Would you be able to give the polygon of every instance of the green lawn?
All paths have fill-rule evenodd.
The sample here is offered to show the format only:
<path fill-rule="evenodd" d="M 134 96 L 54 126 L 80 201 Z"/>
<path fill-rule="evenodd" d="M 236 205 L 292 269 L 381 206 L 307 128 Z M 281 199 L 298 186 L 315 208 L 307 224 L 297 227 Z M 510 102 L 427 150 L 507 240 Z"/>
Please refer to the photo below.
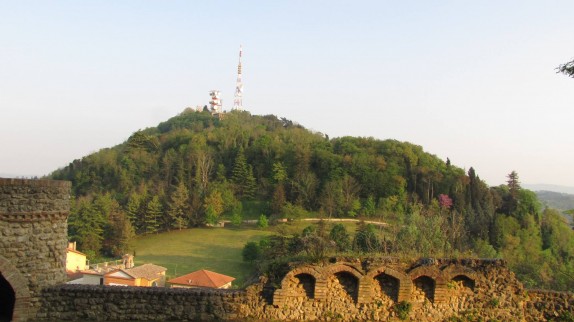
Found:
<path fill-rule="evenodd" d="M 138 266 L 147 262 L 166 267 L 168 279 L 183 275 L 197 270 L 204 269 L 235 277 L 234 285 L 241 287 L 252 272 L 252 265 L 243 262 L 241 252 L 245 244 L 250 241 L 257 241 L 265 236 L 278 233 L 284 235 L 300 234 L 304 228 L 315 223 L 296 221 L 270 227 L 265 230 L 260 230 L 252 226 L 246 226 L 240 229 L 228 228 L 199 228 L 187 229 L 137 237 L 134 243 L 135 255 L 135 262 Z M 342 223 L 353 236 L 357 227 L 356 223 L 346 222 Z M 326 228 L 330 230 L 334 223 L 329 223 Z"/>
<path fill-rule="evenodd" d="M 252 270 L 250 264 L 243 262 L 241 252 L 245 243 L 249 241 L 256 241 L 274 232 L 259 230 L 252 228 L 239 229 L 217 228 L 195 228 L 138 237 L 134 242 L 135 254 L 135 263 L 138 265 L 146 263 L 151 263 L 166 267 L 168 279 L 202 269 L 206 269 L 230 276 L 235 277 L 234 285 L 241 287 Z"/>

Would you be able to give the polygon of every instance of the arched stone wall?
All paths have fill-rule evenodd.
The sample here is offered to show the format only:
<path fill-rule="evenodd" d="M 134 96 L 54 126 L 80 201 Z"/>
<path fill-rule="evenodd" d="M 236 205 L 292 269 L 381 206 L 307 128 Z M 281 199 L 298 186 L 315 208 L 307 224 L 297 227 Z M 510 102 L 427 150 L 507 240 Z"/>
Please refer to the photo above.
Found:
<path fill-rule="evenodd" d="M 451 265 L 443 269 L 442 273 L 443 277 L 447 282 L 451 280 L 456 276 L 462 275 L 474 281 L 476 281 L 478 276 L 477 275 L 477 274 L 473 269 L 466 267 L 458 265 Z"/>
<path fill-rule="evenodd" d="M 320 300 L 325 298 L 326 294 L 326 280 L 322 273 L 322 268 L 308 265 L 306 266 L 299 267 L 287 273 L 281 282 L 281 288 L 275 291 L 273 297 L 273 305 L 278 306 L 282 306 L 288 302 L 289 298 L 298 297 L 302 295 L 297 291 L 298 279 L 295 277 L 303 274 L 308 275 L 314 278 L 314 283 L 312 292 L 313 294 L 313 299 L 317 299 Z M 308 294 L 306 294 L 307 298 Z"/>
<path fill-rule="evenodd" d="M 294 276 L 294 277 L 299 280 L 299 282 L 298 286 L 300 286 L 308 299 L 314 299 L 315 286 L 316 282 L 316 278 L 312 275 L 305 273 L 300 273 Z"/>
<path fill-rule="evenodd" d="M 398 280 L 399 282 L 397 293 L 397 302 L 410 300 L 410 296 L 412 287 L 412 282 L 410 278 L 407 274 L 385 266 L 381 266 L 371 270 L 366 274 L 366 279 L 370 280 L 374 282 L 375 278 L 381 274 L 385 274 Z M 371 299 L 374 294 L 370 294 Z"/>
<path fill-rule="evenodd" d="M 421 275 L 413 280 L 413 285 L 412 292 L 411 301 L 416 304 L 421 304 L 427 301 L 427 300 L 434 304 L 435 302 L 436 283 L 434 279 L 426 275 Z"/>
<path fill-rule="evenodd" d="M 15 301 L 12 319 L 15 321 L 23 321 L 29 318 L 28 312 L 30 301 L 30 293 L 27 279 L 21 274 L 19 270 L 10 263 L 7 259 L 0 255 L 0 273 L 5 280 L 9 283 L 14 292 Z"/>
<path fill-rule="evenodd" d="M 447 281 L 444 277 L 444 273 L 436 266 L 421 266 L 412 270 L 409 275 L 413 283 L 412 291 L 416 289 L 415 281 L 421 277 L 425 276 L 429 278 L 433 281 L 434 285 L 433 290 L 431 297 L 433 303 L 441 303 L 445 302 L 448 294 L 446 285 Z"/>

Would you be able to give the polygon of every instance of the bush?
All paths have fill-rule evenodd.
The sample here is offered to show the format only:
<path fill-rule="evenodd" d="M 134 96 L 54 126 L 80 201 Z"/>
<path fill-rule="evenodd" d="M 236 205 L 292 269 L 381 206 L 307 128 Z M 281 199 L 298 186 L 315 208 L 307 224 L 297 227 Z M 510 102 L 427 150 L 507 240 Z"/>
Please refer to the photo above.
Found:
<path fill-rule="evenodd" d="M 402 301 L 396 304 L 395 303 L 394 309 L 397 314 L 398 318 L 402 320 L 406 320 L 408 317 L 412 308 L 412 304 L 408 302 L 404 301 Z"/>
<path fill-rule="evenodd" d="M 244 261 L 252 262 L 258 260 L 261 256 L 261 252 L 262 254 L 261 248 L 259 244 L 255 242 L 249 242 L 247 243 L 246 243 L 242 251 L 242 256 Z"/>
<path fill-rule="evenodd" d="M 268 221 L 267 217 L 263 214 L 261 214 L 257 222 L 257 226 L 260 228 L 267 228 L 268 226 Z"/>

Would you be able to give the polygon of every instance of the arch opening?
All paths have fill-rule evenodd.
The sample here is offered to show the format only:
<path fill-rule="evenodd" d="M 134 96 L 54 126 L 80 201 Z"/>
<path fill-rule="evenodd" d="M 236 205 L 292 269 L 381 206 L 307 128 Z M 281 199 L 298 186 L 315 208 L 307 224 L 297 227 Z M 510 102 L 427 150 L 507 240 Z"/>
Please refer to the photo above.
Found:
<path fill-rule="evenodd" d="M 423 303 L 427 300 L 434 303 L 435 284 L 435 280 L 430 277 L 424 275 L 417 278 L 413 281 L 413 302 Z"/>
<path fill-rule="evenodd" d="M 315 287 L 315 277 L 309 274 L 303 273 L 301 273 L 294 276 L 297 281 L 297 288 L 303 290 L 305 294 L 308 299 L 314 299 Z"/>
<path fill-rule="evenodd" d="M 343 290 L 352 300 L 355 304 L 357 301 L 358 295 L 359 283 L 358 279 L 352 274 L 345 271 L 335 273 L 336 279 Z"/>
<path fill-rule="evenodd" d="M 396 278 L 384 273 L 382 273 L 374 277 L 377 282 L 380 288 L 381 295 L 385 296 L 389 298 L 393 301 L 398 303 L 398 299 L 399 287 L 400 281 Z"/>
<path fill-rule="evenodd" d="M 457 289 L 464 289 L 472 291 L 474 291 L 475 285 L 475 281 L 470 278 L 464 275 L 457 275 L 452 279 L 452 283 L 454 284 Z"/>
<path fill-rule="evenodd" d="M 0 272 L 0 322 L 8 321 L 12 320 L 15 302 L 15 294 L 14 290 L 8 281 L 7 281 Z"/>

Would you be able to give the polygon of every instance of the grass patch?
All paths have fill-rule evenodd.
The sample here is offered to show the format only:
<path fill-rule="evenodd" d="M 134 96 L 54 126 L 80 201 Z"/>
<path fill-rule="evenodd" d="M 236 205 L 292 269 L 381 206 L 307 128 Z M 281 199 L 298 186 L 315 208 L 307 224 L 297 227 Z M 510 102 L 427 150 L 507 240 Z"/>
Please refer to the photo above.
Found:
<path fill-rule="evenodd" d="M 194 228 L 151 235 L 141 236 L 134 241 L 134 248 L 136 253 L 135 260 L 136 264 L 152 263 L 168 268 L 166 273 L 168 279 L 186 274 L 197 270 L 204 269 L 235 277 L 234 285 L 241 287 L 252 271 L 251 265 L 242 261 L 241 251 L 247 241 L 257 241 L 267 235 L 274 233 L 266 230 L 259 230 L 251 228 L 241 229 L 213 228 Z"/>

